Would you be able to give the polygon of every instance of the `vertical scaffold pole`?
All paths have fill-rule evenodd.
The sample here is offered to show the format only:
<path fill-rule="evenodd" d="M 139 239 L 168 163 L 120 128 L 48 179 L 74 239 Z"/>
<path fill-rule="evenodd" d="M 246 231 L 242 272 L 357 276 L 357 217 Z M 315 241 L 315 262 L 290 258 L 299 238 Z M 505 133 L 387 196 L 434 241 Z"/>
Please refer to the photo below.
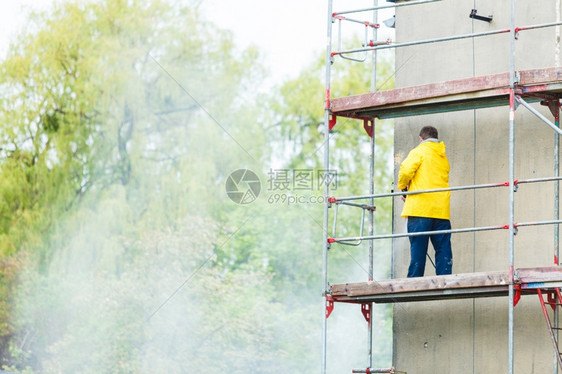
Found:
<path fill-rule="evenodd" d="M 559 154 L 560 146 L 559 136 L 556 132 L 554 135 L 555 139 L 554 146 L 554 173 L 555 177 L 560 177 L 559 162 L 560 158 Z M 560 262 L 559 257 L 559 225 L 554 225 L 554 264 L 558 266 Z M 559 221 L 559 182 L 557 179 L 554 183 L 554 219 Z M 555 127 L 560 127 L 560 102 L 557 100 L 554 106 Z M 556 308 L 554 312 L 554 323 L 556 338 L 557 342 L 559 338 L 558 334 L 559 318 L 558 308 Z M 554 352 L 553 356 L 553 374 L 558 374 L 558 356 L 557 352 Z"/>
<path fill-rule="evenodd" d="M 328 267 L 328 252 L 329 248 L 328 237 L 328 213 L 329 205 L 328 201 L 329 193 L 329 184 L 326 180 L 324 187 L 323 237 L 323 282 L 322 286 L 323 294 L 323 303 L 322 314 L 323 318 L 322 337 L 322 353 L 321 374 L 326 374 L 327 354 L 327 316 L 326 312 L 328 285 L 327 271 Z M 332 57 L 331 52 L 332 24 L 332 0 L 328 0 L 327 19 L 327 30 L 325 72 L 325 101 L 324 124 L 324 164 L 325 172 L 329 174 L 329 141 L 330 131 L 329 127 L 330 117 L 330 86 L 331 64 Z"/>
<path fill-rule="evenodd" d="M 560 146 L 559 135 L 555 133 L 554 154 L 554 174 L 556 178 L 560 176 L 559 166 L 560 158 Z M 560 36 L 561 32 L 560 25 L 555 27 L 555 41 L 554 46 L 555 66 L 560 67 Z M 560 265 L 559 254 L 559 225 L 554 225 L 554 265 Z M 559 221 L 559 182 L 557 179 L 554 184 L 554 219 Z M 559 317 L 558 308 L 556 308 L 554 312 L 554 322 L 556 338 L 556 341 L 559 341 Z M 558 99 L 555 105 L 554 114 L 556 127 L 560 127 L 560 103 Z M 561 0 L 557 0 L 555 4 L 556 22 L 559 23 L 561 19 L 561 8 L 562 2 Z M 553 374 L 558 374 L 558 352 L 554 351 L 553 354 Z"/>
<path fill-rule="evenodd" d="M 375 119 L 373 118 L 371 125 L 372 127 L 370 141 L 370 171 L 369 175 L 370 187 L 370 194 L 373 195 L 375 190 L 374 183 L 375 144 Z M 373 323 L 372 315 L 373 305 L 372 302 L 370 306 L 371 316 L 368 326 L 368 366 L 369 368 L 373 366 Z M 374 241 L 369 239 L 369 281 L 374 280 Z M 376 49 L 372 53 L 372 65 L 371 92 L 376 92 L 376 79 L 377 53 Z M 374 236 L 374 213 L 371 208 L 369 211 L 369 235 Z M 378 5 L 378 0 L 373 0 L 373 24 L 378 24 L 378 12 L 376 8 Z M 377 28 L 373 27 L 373 40 L 377 41 Z M 369 198 L 369 206 L 374 206 L 374 198 Z"/>
<path fill-rule="evenodd" d="M 510 276 L 508 304 L 508 374 L 513 374 L 514 352 L 514 283 L 514 238 L 515 234 L 514 221 L 514 151 L 515 99 L 514 95 L 515 81 L 515 0 L 511 0 L 510 21 L 510 90 L 509 113 L 509 212 L 509 272 Z"/>
<path fill-rule="evenodd" d="M 370 150 L 370 190 L 370 194 L 374 195 L 374 170 L 375 148 L 375 119 L 373 119 L 371 123 Z M 373 322 L 372 315 L 373 303 L 370 303 L 371 317 L 368 326 L 368 366 L 369 368 L 373 366 L 373 357 L 372 353 L 373 349 Z M 370 239 L 369 241 L 369 271 L 368 280 L 371 281 L 374 279 L 374 240 Z M 374 236 L 374 213 L 372 209 L 369 209 L 369 235 Z M 374 206 L 374 198 L 369 198 L 369 206 Z"/>

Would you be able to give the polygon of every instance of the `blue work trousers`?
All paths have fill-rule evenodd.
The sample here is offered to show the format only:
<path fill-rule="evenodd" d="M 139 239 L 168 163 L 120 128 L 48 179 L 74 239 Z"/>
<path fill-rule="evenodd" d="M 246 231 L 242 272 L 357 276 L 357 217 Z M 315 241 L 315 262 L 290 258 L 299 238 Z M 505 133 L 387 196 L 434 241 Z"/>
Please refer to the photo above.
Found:
<path fill-rule="evenodd" d="M 451 233 L 445 234 L 409 236 L 411 260 L 407 277 L 420 277 L 424 275 L 429 240 L 430 238 L 435 251 L 435 259 L 436 275 L 452 274 L 452 265 L 453 261 L 451 243 Z M 408 233 L 435 231 L 451 229 L 450 221 L 446 219 L 441 219 L 421 217 L 415 217 L 409 216 L 407 224 Z"/>

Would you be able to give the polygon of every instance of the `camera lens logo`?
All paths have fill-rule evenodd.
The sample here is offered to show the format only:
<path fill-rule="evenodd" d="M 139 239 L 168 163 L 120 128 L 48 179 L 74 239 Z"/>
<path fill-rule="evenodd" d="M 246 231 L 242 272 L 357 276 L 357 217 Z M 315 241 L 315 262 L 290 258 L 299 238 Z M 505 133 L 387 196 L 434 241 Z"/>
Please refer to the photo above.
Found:
<path fill-rule="evenodd" d="M 227 194 L 232 201 L 238 204 L 249 204 L 256 200 L 260 193 L 261 189 L 261 183 L 259 178 L 255 173 L 248 169 L 238 169 L 229 175 L 226 182 L 226 190 Z"/>

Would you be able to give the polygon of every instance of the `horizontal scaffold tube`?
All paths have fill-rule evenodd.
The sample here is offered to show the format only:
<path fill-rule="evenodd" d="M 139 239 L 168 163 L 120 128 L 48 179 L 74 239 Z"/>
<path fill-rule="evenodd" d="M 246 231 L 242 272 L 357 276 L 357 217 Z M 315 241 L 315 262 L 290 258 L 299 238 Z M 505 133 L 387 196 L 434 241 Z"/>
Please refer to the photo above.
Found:
<path fill-rule="evenodd" d="M 562 222 L 562 220 L 548 220 L 544 221 L 526 222 L 515 223 L 514 226 L 516 227 L 535 226 L 542 225 L 561 224 Z"/>
<path fill-rule="evenodd" d="M 437 38 L 408 42 L 364 48 L 354 49 L 342 51 L 332 52 L 333 56 L 341 54 L 345 54 L 354 53 L 384 49 L 397 48 L 409 46 L 426 44 L 463 39 L 487 36 L 492 35 L 506 33 L 510 33 L 511 29 L 502 29 L 496 30 L 467 34 Z M 541 24 L 518 27 L 515 30 L 516 32 L 530 30 L 547 27 L 562 25 L 562 22 L 555 22 L 553 23 Z"/>
<path fill-rule="evenodd" d="M 372 22 L 358 20 L 350 18 L 337 15 L 335 15 L 333 17 L 341 21 L 349 21 L 349 22 L 361 24 L 367 26 L 367 27 L 378 28 L 380 27 L 380 24 L 370 23 Z"/>
<path fill-rule="evenodd" d="M 503 33 L 509 33 L 511 29 L 503 29 L 501 30 L 496 30 L 477 33 L 466 34 L 460 35 L 437 38 L 408 42 L 379 46 L 367 48 L 362 48 L 340 51 L 332 52 L 332 55 L 346 54 L 351 53 L 355 53 L 367 51 L 371 51 L 381 49 L 387 49 L 404 47 L 409 46 L 427 44 L 448 41 L 470 38 L 486 36 Z"/>
<path fill-rule="evenodd" d="M 499 183 L 494 183 L 474 185 L 460 186 L 445 188 L 426 190 L 393 192 L 380 194 L 351 196 L 343 197 L 330 197 L 327 202 L 338 204 L 354 200 L 358 200 L 374 198 L 379 198 L 426 193 L 442 192 L 447 191 L 455 191 L 501 187 L 508 187 L 510 182 L 497 182 Z M 544 178 L 539 178 L 519 180 L 514 181 L 514 185 L 529 183 L 535 183 L 553 181 L 558 181 L 562 180 L 562 177 L 546 177 Z M 354 204 L 346 203 L 346 205 L 361 207 L 365 208 L 365 204 Z"/>
<path fill-rule="evenodd" d="M 329 198 L 329 202 L 334 203 L 339 203 L 347 201 L 374 198 L 391 197 L 393 196 L 410 195 L 425 193 L 429 193 L 449 191 L 467 190 L 472 189 L 477 189 L 509 186 L 509 182 L 502 182 L 498 183 L 494 183 L 476 185 L 462 186 L 435 189 L 428 190 L 408 191 L 403 191 L 386 193 L 382 194 L 366 195 L 353 196 L 345 197 L 333 197 Z"/>
<path fill-rule="evenodd" d="M 499 230 L 504 229 L 509 229 L 509 225 L 502 225 L 498 226 L 492 226 L 480 227 L 445 230 L 427 231 L 421 232 L 407 233 L 389 234 L 366 236 L 355 237 L 333 238 L 328 238 L 328 243 L 349 242 L 363 240 L 368 240 L 385 239 L 405 237 L 415 236 L 430 235 L 442 234 L 455 233 L 461 233 L 483 231 Z"/>
<path fill-rule="evenodd" d="M 368 373 L 366 374 L 375 373 L 399 374 L 402 373 L 406 374 L 407 373 L 402 371 L 398 371 L 393 367 L 390 368 L 374 368 L 358 369 L 354 369 L 353 368 L 352 373 Z"/>
<path fill-rule="evenodd" d="M 533 183 L 543 182 L 554 181 L 558 181 L 562 180 L 562 177 L 547 177 L 543 178 L 535 178 L 531 179 L 521 180 L 516 181 L 516 184 Z"/>
<path fill-rule="evenodd" d="M 405 237 L 454 233 L 461 233 L 483 231 L 488 231 L 504 229 L 509 229 L 509 225 L 502 225 L 498 226 L 494 226 L 478 227 L 458 229 L 444 230 L 429 231 L 409 233 L 389 234 L 355 237 L 333 238 L 328 238 L 328 243 L 334 243 L 354 241 L 369 240 L 385 239 Z M 522 222 L 513 224 L 514 228 L 543 225 L 562 224 L 562 220 L 544 220 L 546 221 Z"/>
<path fill-rule="evenodd" d="M 562 24 L 562 22 L 552 22 L 550 23 L 546 23 L 533 25 L 520 27 L 516 27 L 515 29 L 515 33 L 519 33 L 517 32 L 522 31 L 537 29 L 550 27 L 557 26 Z"/>
<path fill-rule="evenodd" d="M 342 201 L 341 204 L 344 205 L 352 206 L 361 208 L 367 210 L 376 211 L 376 207 L 374 206 L 369 205 L 365 204 L 354 203 L 347 201 Z"/>

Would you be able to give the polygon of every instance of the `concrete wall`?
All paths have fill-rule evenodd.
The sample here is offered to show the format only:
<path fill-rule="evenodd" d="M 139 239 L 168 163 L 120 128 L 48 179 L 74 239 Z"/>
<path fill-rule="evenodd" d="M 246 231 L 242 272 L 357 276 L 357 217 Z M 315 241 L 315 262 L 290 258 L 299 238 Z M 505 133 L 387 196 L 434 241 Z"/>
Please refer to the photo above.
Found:
<path fill-rule="evenodd" d="M 508 357 L 508 298 L 489 298 L 485 299 L 404 303 L 394 305 L 394 366 L 411 374 L 458 373 L 507 373 Z M 509 107 L 504 107 L 403 118 L 395 120 L 395 160 L 402 160 L 417 143 L 418 130 L 425 125 L 435 126 L 446 145 L 451 168 L 450 185 L 456 186 L 508 181 Z M 509 71 L 509 34 L 400 48 L 396 50 L 396 88 Z M 510 0 L 444 0 L 436 3 L 398 8 L 396 14 L 396 42 L 402 42 L 510 28 Z M 524 296 L 515 310 L 515 373 L 548 373 L 553 371 L 553 349 L 537 296 Z M 515 180 L 553 176 L 554 131 L 521 106 L 515 113 Z M 453 234 L 454 274 L 508 269 L 508 230 Z M 461 228 L 508 224 L 508 188 L 452 192 L 451 207 L 452 228 Z M 521 70 L 556 66 L 558 60 L 555 45 L 556 29 L 552 27 L 520 33 L 516 46 L 516 70 Z M 553 260 L 554 226 L 521 227 L 515 239 L 515 267 L 552 266 Z M 515 222 L 524 222 L 553 219 L 553 182 L 534 184 L 521 184 L 515 195 Z M 517 0 L 516 27 L 556 21 L 556 5 L 561 0 Z M 394 241 L 394 277 L 406 277 L 409 260 L 408 238 Z M 396 198 L 395 211 L 395 232 L 406 232 L 406 220 L 400 217 L 402 202 Z M 493 15 L 493 22 L 489 23 L 468 18 L 473 7 L 482 15 Z M 548 118 L 552 119 L 548 109 L 535 105 Z M 426 275 L 435 275 L 432 265 L 428 262 Z"/>

